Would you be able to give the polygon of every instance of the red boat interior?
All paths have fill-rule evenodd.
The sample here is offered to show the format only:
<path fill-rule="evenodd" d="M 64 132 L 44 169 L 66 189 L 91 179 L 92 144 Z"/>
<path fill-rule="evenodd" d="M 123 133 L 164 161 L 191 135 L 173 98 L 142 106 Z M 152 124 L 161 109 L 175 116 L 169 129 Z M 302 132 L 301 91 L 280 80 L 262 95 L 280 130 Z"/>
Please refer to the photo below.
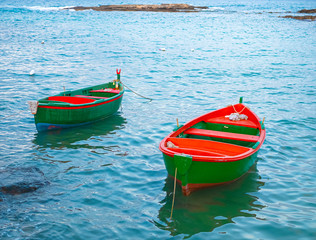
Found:
<path fill-rule="evenodd" d="M 250 148 L 245 147 L 231 144 L 227 143 L 220 142 L 208 140 L 188 138 L 169 137 L 166 142 L 171 141 L 176 147 L 172 148 L 172 151 L 179 153 L 206 156 L 216 156 L 220 157 L 233 156 L 241 154 L 246 152 L 250 150 Z"/>
<path fill-rule="evenodd" d="M 104 89 L 94 90 L 90 90 L 89 93 L 87 91 L 87 95 L 79 95 L 69 96 L 69 93 L 68 96 L 52 96 L 48 97 L 47 101 L 54 101 L 67 103 L 74 104 L 85 104 L 94 102 L 97 100 L 102 99 L 106 99 L 120 93 L 120 90 L 118 90 L 110 88 L 106 88 Z"/>
<path fill-rule="evenodd" d="M 199 156 L 210 156 L 217 157 L 236 156 L 247 152 L 248 151 L 254 151 L 260 143 L 260 134 L 261 124 L 255 115 L 246 107 L 242 104 L 236 104 L 236 105 L 215 111 L 200 118 L 191 121 L 190 127 L 181 132 L 171 135 L 165 142 L 167 148 L 173 152 Z M 245 120 L 238 120 L 234 121 L 229 119 L 227 115 L 234 113 L 238 113 L 237 111 L 241 112 L 249 118 Z"/>
<path fill-rule="evenodd" d="M 259 136 L 257 136 L 245 134 L 234 133 L 217 131 L 212 130 L 200 129 L 194 128 L 190 128 L 183 133 L 185 134 L 196 135 L 200 136 L 213 137 L 218 138 L 222 138 L 234 140 L 252 142 L 256 142 L 259 140 Z"/>
<path fill-rule="evenodd" d="M 90 103 L 95 101 L 95 99 L 92 99 L 80 97 L 64 96 L 50 96 L 52 97 L 48 97 L 49 102 L 50 101 L 53 101 L 64 102 L 72 104 L 83 104 Z"/>
<path fill-rule="evenodd" d="M 241 126 L 252 128 L 257 128 L 257 125 L 253 122 L 249 120 L 243 120 L 235 121 L 235 122 L 230 120 L 227 118 L 223 116 L 219 117 L 215 117 L 207 119 L 206 122 L 212 123 L 225 124 Z"/>
<path fill-rule="evenodd" d="M 93 96 L 79 95 L 75 95 L 75 97 L 87 98 L 96 99 L 107 99 L 108 97 Z"/>
<path fill-rule="evenodd" d="M 109 88 L 107 89 L 93 90 L 89 91 L 92 93 L 96 93 L 97 92 L 102 93 L 106 92 L 104 93 L 113 93 L 117 94 L 120 93 L 120 90 Z"/>

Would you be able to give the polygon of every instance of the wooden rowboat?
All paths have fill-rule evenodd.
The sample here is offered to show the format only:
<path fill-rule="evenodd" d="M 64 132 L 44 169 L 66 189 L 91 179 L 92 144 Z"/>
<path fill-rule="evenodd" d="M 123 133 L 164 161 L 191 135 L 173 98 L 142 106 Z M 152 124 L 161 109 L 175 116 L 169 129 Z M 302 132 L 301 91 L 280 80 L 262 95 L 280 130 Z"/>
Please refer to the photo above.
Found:
<path fill-rule="evenodd" d="M 169 175 L 176 178 L 177 181 L 181 183 L 183 195 L 189 195 L 193 190 L 231 182 L 236 180 L 245 174 L 255 162 L 257 157 L 258 152 L 265 139 L 266 132 L 263 122 L 247 107 L 243 104 L 241 99 L 239 104 L 232 105 L 206 114 L 190 121 L 183 126 L 179 127 L 162 140 L 159 147 L 163 154 L 164 162 Z"/>
<path fill-rule="evenodd" d="M 34 116 L 36 127 L 39 132 L 44 131 L 65 128 L 74 127 L 90 123 L 108 117 L 116 112 L 120 107 L 124 91 L 123 85 L 120 81 L 120 71 L 117 70 L 117 79 L 111 82 L 77 90 L 61 92 L 60 94 L 44 98 L 37 101 L 29 101 L 30 108 Z"/>

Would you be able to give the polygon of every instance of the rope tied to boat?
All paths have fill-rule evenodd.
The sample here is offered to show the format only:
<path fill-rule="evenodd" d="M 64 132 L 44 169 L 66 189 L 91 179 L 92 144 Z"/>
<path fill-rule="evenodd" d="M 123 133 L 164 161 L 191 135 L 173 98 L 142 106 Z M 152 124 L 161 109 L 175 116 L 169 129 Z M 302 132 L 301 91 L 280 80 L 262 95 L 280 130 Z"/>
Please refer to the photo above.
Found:
<path fill-rule="evenodd" d="M 176 182 L 177 172 L 177 168 L 176 166 L 175 171 L 174 184 L 173 195 L 172 206 L 171 211 L 170 220 L 172 219 L 174 204 L 175 197 L 176 187 Z M 177 123 L 177 127 L 179 127 L 179 123 L 178 118 L 176 119 Z"/>
<path fill-rule="evenodd" d="M 234 105 L 231 105 L 233 108 L 235 112 L 236 113 L 240 114 L 242 111 L 243 113 L 243 111 L 246 107 L 245 105 L 244 108 L 240 111 L 239 112 L 235 109 Z"/>
<path fill-rule="evenodd" d="M 249 117 L 244 114 L 241 114 L 244 110 L 246 107 L 245 105 L 244 108 L 240 111 L 239 112 L 236 110 L 234 105 L 231 105 L 233 108 L 235 112 L 236 113 L 231 113 L 230 115 L 226 115 L 225 117 L 232 121 L 247 120 L 248 118 Z"/>
<path fill-rule="evenodd" d="M 175 168 L 175 171 L 174 184 L 173 194 L 172 205 L 171 211 L 170 220 L 172 219 L 174 204 L 175 196 L 176 186 L 176 182 L 177 172 L 177 168 Z"/>
<path fill-rule="evenodd" d="M 127 86 L 121 81 L 120 82 L 121 84 L 135 94 L 141 97 L 149 100 L 151 101 L 154 99 L 146 97 L 136 92 Z"/>
<path fill-rule="evenodd" d="M 15 116 L 25 111 L 26 110 L 20 110 L 19 112 L 5 116 L 0 118 L 0 120 L 3 120 L 9 118 L 13 116 Z"/>

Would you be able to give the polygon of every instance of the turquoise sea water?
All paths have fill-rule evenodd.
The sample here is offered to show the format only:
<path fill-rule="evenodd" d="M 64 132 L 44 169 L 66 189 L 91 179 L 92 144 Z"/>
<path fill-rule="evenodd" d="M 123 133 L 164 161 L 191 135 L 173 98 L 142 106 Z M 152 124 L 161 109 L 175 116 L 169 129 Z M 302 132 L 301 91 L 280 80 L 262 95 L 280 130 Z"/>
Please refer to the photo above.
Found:
<path fill-rule="evenodd" d="M 0 117 L 0 169 L 5 171 L 9 167 L 38 167 L 50 183 L 33 192 L 18 195 L 0 194 L 0 239 L 302 239 L 316 239 L 316 96 L 316 22 L 279 18 L 291 11 L 316 8 L 316 2 L 295 0 L 271 1 L 195 1 L 195 5 L 208 5 L 212 10 L 198 13 L 179 13 L 67 11 L 59 7 L 82 5 L 115 4 L 115 1 L 50 1 L 5 1 L 0 2 L 0 88 L 1 92 Z M 173 181 L 168 178 L 158 144 L 176 126 L 176 118 L 183 123 L 210 111 L 238 102 L 240 96 L 244 96 L 244 102 L 261 118 L 266 117 L 267 138 L 258 155 L 258 161 L 246 176 L 232 184 L 199 191 L 187 197 L 182 196 L 180 187 L 177 186 L 173 219 L 169 220 L 172 200 Z M 58 132 L 37 133 L 32 116 L 25 102 L 62 92 L 64 87 L 70 90 L 103 83 L 115 79 L 115 68 L 122 68 L 121 80 L 131 89 L 154 100 L 148 101 L 126 90 L 120 111 L 113 117 L 90 125 Z M 155 1 L 142 1 L 142 3 L 162 3 Z M 34 76 L 28 75 L 31 70 L 36 71 Z M 136 2 L 124 0 L 124 4 Z"/>

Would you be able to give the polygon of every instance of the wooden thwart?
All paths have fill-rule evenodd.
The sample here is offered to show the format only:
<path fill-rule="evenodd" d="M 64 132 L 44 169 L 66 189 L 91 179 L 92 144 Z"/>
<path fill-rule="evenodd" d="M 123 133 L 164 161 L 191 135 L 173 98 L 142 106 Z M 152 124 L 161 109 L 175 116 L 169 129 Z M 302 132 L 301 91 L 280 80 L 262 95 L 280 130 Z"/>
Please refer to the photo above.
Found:
<path fill-rule="evenodd" d="M 190 128 L 183 133 L 185 134 L 196 135 L 203 136 L 212 137 L 229 139 L 234 140 L 250 142 L 256 142 L 259 140 L 259 136 L 250 135 L 226 132 L 217 131 L 201 129 L 194 128 Z"/>
<path fill-rule="evenodd" d="M 79 95 L 75 95 L 75 97 L 87 98 L 92 99 L 90 98 L 95 99 L 106 99 L 109 97 L 105 97 L 93 96 Z"/>
<path fill-rule="evenodd" d="M 258 128 L 258 126 L 253 122 L 249 120 L 244 120 L 234 121 L 227 119 L 229 118 L 223 117 L 214 117 L 216 118 L 212 118 L 205 120 L 205 122 L 221 124 L 234 125 L 246 127 L 253 128 Z"/>
<path fill-rule="evenodd" d="M 96 90 L 92 90 L 90 91 L 91 93 L 96 92 L 103 93 L 101 92 L 106 93 L 113 93 L 117 94 L 120 93 L 120 90 L 113 89 L 109 88 L 110 89 L 104 89 Z"/>
<path fill-rule="evenodd" d="M 194 155 L 211 156 L 218 157 L 233 156 L 237 154 L 241 154 L 246 152 L 250 150 L 249 148 L 228 143 L 224 143 L 215 141 L 199 139 L 187 138 L 183 138 L 171 137 L 166 140 L 171 141 L 176 147 L 171 150 L 178 153 L 190 154 Z"/>

